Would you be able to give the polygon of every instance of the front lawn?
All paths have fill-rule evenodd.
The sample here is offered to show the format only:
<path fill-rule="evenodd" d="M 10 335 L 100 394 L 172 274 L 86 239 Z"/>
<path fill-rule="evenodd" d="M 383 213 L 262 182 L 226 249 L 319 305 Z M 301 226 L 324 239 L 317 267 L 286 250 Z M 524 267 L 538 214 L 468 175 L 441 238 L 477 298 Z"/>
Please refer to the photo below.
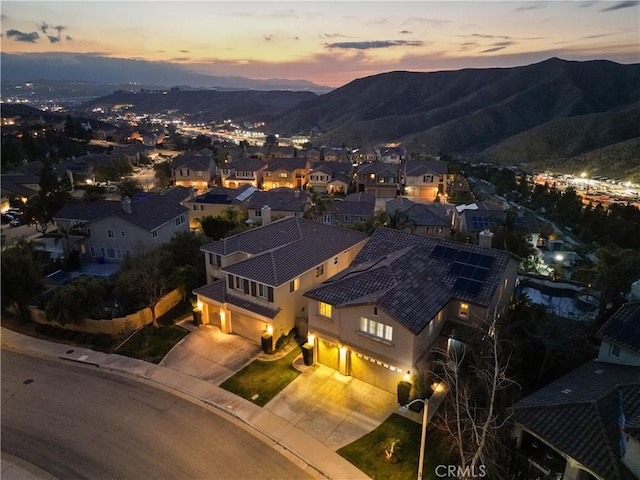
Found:
<path fill-rule="evenodd" d="M 416 478 L 418 468 L 421 434 L 421 425 L 398 414 L 393 414 L 376 429 L 352 443 L 338 450 L 339 454 L 371 478 L 375 480 L 403 480 Z M 440 443 L 437 433 L 432 427 L 427 430 L 423 471 L 423 479 L 428 480 L 437 480 L 435 473 L 436 466 L 451 463 L 441 452 Z M 393 454 L 390 454 L 391 461 L 386 460 L 385 450 L 390 453 L 394 441 Z"/>
<path fill-rule="evenodd" d="M 158 364 L 171 349 L 176 344 L 190 332 L 176 325 L 163 326 L 155 328 L 150 324 L 140 329 L 123 345 L 114 352 L 115 353 L 147 361 L 153 363 Z"/>
<path fill-rule="evenodd" d="M 269 361 L 255 360 L 220 385 L 219 386 L 260 406 L 264 406 L 301 373 L 292 366 L 293 361 L 301 352 L 301 348 L 297 345 L 290 353 L 277 360 Z"/>

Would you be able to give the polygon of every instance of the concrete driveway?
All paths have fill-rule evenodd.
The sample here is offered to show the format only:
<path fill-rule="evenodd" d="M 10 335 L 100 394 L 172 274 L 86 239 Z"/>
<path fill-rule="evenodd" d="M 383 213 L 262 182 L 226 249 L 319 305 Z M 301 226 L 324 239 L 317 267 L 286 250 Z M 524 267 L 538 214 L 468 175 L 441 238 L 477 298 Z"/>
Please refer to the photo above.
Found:
<path fill-rule="evenodd" d="M 377 427 L 392 413 L 399 411 L 396 396 L 359 380 L 341 375 L 331 368 L 321 365 L 305 366 L 301 354 L 294 362 L 294 367 L 303 372 L 263 408 L 282 418 L 319 441 L 334 451 L 356 440 Z M 259 346 L 239 336 L 223 334 L 218 327 L 208 325 L 196 328 L 188 320 L 179 324 L 192 331 L 164 357 L 160 365 L 182 372 L 214 384 L 218 385 L 256 358 L 265 357 Z"/>

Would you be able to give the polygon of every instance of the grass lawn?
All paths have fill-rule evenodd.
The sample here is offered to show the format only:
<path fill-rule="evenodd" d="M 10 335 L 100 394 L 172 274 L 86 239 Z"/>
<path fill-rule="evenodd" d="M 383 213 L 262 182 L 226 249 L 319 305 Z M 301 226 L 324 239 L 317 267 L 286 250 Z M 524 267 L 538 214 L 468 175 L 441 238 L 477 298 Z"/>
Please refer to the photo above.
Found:
<path fill-rule="evenodd" d="M 242 397 L 260 406 L 264 406 L 301 373 L 292 366 L 293 361 L 301 352 L 301 348 L 297 345 L 290 353 L 277 360 L 269 361 L 255 360 L 220 385 L 221 387 Z M 257 398 L 251 398 L 258 394 Z"/>
<path fill-rule="evenodd" d="M 393 414 L 376 429 L 352 443 L 338 450 L 339 454 L 374 480 L 406 480 L 416 478 L 418 469 L 421 431 L 421 425 L 400 415 Z M 435 473 L 436 466 L 450 463 L 437 446 L 429 443 L 430 439 L 440 445 L 433 427 L 427 430 L 423 476 L 425 480 L 437 480 Z M 395 451 L 399 451 L 398 461 L 394 464 L 385 460 L 384 447 L 389 445 L 394 439 L 400 440 L 396 444 Z"/>
<path fill-rule="evenodd" d="M 136 332 L 127 342 L 114 352 L 115 353 L 147 361 L 156 364 L 160 362 L 170 349 L 190 332 L 176 325 L 163 326 L 155 328 L 151 325 L 147 325 Z"/>

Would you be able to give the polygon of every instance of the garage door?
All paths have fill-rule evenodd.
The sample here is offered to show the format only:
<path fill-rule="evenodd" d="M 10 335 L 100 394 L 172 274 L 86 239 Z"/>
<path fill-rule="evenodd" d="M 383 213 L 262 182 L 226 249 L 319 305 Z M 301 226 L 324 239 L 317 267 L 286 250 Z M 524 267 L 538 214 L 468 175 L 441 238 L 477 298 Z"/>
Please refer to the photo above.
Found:
<path fill-rule="evenodd" d="M 221 323 L 219 311 L 219 308 L 211 306 L 208 306 L 208 313 L 209 311 L 208 320 L 209 324 L 216 326 L 220 328 L 221 328 Z"/>
<path fill-rule="evenodd" d="M 351 376 L 382 389 L 391 393 L 396 393 L 398 384 L 402 379 L 402 373 L 390 370 L 385 364 L 374 359 L 351 351 L 350 361 L 351 369 Z"/>
<path fill-rule="evenodd" d="M 232 333 L 239 335 L 252 341 L 259 344 L 261 343 L 261 336 L 266 330 L 266 323 L 263 321 L 257 320 L 253 318 L 242 315 L 236 312 L 231 312 L 231 327 Z"/>
<path fill-rule="evenodd" d="M 338 345 L 328 342 L 324 340 L 320 339 L 318 342 L 318 362 L 324 365 L 339 371 L 339 350 Z"/>

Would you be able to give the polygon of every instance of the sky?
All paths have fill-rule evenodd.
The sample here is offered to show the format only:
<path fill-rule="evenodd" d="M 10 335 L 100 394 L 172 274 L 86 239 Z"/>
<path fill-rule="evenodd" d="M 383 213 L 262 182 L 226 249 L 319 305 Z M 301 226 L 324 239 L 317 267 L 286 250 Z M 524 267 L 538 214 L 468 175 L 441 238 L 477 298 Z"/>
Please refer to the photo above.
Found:
<path fill-rule="evenodd" d="M 222 76 L 240 76 L 257 79 L 305 79 L 321 85 L 337 87 L 357 78 L 394 70 L 431 71 L 527 65 L 555 57 L 571 60 L 605 59 L 623 63 L 640 63 L 640 0 L 560 1 L 382 1 L 209 1 L 11 1 L 1 0 L 1 52 L 6 53 L 73 53 L 176 63 L 200 73 Z"/>

